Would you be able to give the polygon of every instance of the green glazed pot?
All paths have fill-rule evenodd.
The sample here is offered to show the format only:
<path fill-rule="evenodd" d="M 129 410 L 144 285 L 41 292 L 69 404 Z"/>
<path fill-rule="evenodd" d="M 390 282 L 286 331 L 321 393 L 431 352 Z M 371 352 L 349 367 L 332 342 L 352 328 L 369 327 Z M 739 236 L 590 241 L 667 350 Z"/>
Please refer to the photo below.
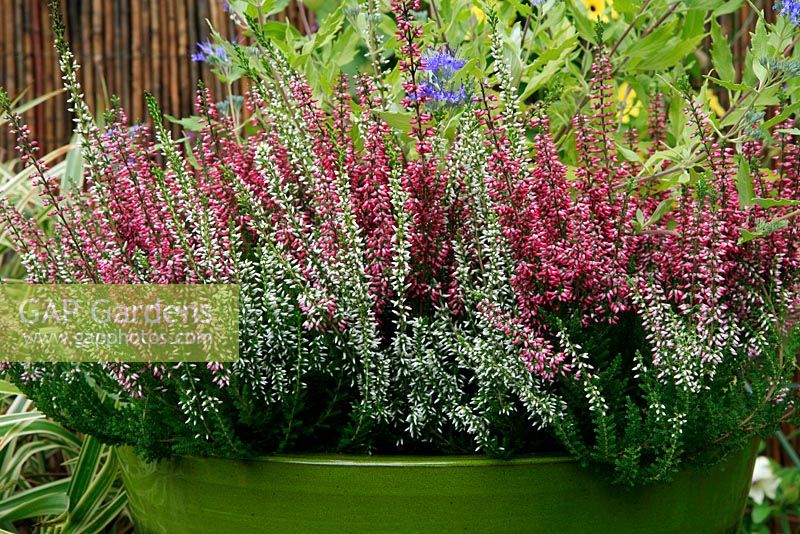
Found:
<path fill-rule="evenodd" d="M 142 462 L 127 448 L 118 450 L 131 510 L 139 533 L 196 534 L 322 532 L 374 533 L 382 532 L 613 533 L 653 533 L 712 534 L 737 531 L 746 499 L 754 462 L 753 449 L 743 451 L 717 467 L 705 470 L 688 469 L 678 474 L 672 483 L 627 490 L 612 485 L 568 457 L 533 457 L 505 461 L 466 457 L 395 457 L 313 456 L 271 457 L 246 461 L 185 457 L 154 463 Z"/>

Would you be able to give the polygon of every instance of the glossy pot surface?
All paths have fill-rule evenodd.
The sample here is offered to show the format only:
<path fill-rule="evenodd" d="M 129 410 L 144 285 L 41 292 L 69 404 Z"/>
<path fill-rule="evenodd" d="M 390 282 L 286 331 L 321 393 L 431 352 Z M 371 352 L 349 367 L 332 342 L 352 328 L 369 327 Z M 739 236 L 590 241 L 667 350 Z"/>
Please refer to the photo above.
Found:
<path fill-rule="evenodd" d="M 242 461 L 187 457 L 152 463 L 143 462 L 128 449 L 117 450 L 137 529 L 141 534 L 297 532 L 347 532 L 356 533 L 405 532 L 645 533 L 712 534 L 737 531 L 746 499 L 755 458 L 752 450 L 743 451 L 716 467 L 704 470 L 688 469 L 678 474 L 671 483 L 630 490 L 609 485 L 604 479 L 567 457 L 533 457 L 503 461 L 474 457 L 310 456 L 274 457 Z"/>

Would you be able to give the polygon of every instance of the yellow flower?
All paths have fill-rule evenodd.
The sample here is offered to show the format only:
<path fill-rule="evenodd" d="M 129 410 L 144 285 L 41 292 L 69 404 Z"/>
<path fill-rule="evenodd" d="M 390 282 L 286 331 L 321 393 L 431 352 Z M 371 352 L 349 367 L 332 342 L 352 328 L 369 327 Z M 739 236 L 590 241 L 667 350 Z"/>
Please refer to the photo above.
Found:
<path fill-rule="evenodd" d="M 620 15 L 613 7 L 613 0 L 582 0 L 584 5 L 587 10 L 589 18 L 594 21 L 600 20 L 605 23 L 619 19 Z"/>
<path fill-rule="evenodd" d="M 606 0 L 582 0 L 584 5 L 587 10 L 589 18 L 594 21 L 600 20 L 603 16 L 606 8 Z"/>
<path fill-rule="evenodd" d="M 479 7 L 475 6 L 473 6 L 470 10 L 472 14 L 476 20 L 477 23 L 483 23 L 486 19 L 486 15 L 484 11 Z"/>
<path fill-rule="evenodd" d="M 615 20 L 619 19 L 620 15 L 619 14 L 613 7 L 613 0 L 607 0 L 607 5 L 610 10 L 611 10 L 610 15 L 611 19 Z M 606 17 L 604 21 L 604 22 L 608 22 L 608 17 Z"/>
<path fill-rule="evenodd" d="M 639 116 L 642 108 L 642 103 L 636 97 L 637 95 L 634 89 L 629 86 L 625 81 L 619 87 L 617 93 L 617 101 L 619 105 L 620 113 L 620 119 L 623 124 L 628 124 L 633 116 L 634 118 Z"/>
<path fill-rule="evenodd" d="M 706 92 L 706 99 L 710 110 L 714 112 L 719 118 L 725 115 L 726 111 L 720 102 L 718 98 L 714 92 L 710 90 Z"/>

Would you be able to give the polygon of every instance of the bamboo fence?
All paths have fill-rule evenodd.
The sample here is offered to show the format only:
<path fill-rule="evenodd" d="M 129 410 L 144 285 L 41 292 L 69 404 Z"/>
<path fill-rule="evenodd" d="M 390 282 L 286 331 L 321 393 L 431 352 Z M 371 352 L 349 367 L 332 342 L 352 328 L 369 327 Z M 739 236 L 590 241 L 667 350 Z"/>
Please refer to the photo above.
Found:
<path fill-rule="evenodd" d="M 188 60 L 196 43 L 209 37 L 209 22 L 226 38 L 237 38 L 236 30 L 224 10 L 224 0 L 61 0 L 69 40 L 82 67 L 80 77 L 90 107 L 96 111 L 106 108 L 111 95 L 118 95 L 132 122 L 144 120 L 146 114 L 143 96 L 145 90 L 153 93 L 166 112 L 176 116 L 191 115 L 196 85 L 201 78 L 219 95 L 223 94 L 220 84 L 208 71 L 208 67 Z M 12 96 L 25 92 L 26 97 L 42 95 L 60 88 L 60 80 L 45 0 L 0 0 L 0 85 L 8 89 Z M 71 117 L 67 110 L 63 95 L 58 95 L 25 115 L 34 133 L 47 151 L 70 141 Z M 756 20 L 756 13 L 745 3 L 739 11 L 722 18 L 723 31 L 733 38 L 732 52 L 741 66 Z M 302 2 L 292 2 L 283 17 L 288 17 L 302 30 L 314 27 L 313 15 L 302 8 Z M 0 132 L 0 160 L 9 155 L 14 140 L 5 132 Z M 762 0 L 762 4 L 769 20 L 774 20 L 773 0 Z M 700 54 L 698 60 L 704 63 L 709 58 Z"/>
<path fill-rule="evenodd" d="M 225 38 L 237 38 L 235 27 L 229 20 L 222 0 L 61 0 L 68 38 L 81 66 L 80 79 L 90 108 L 97 113 L 105 109 L 111 95 L 117 95 L 132 122 L 144 120 L 146 113 L 143 95 L 146 90 L 153 93 L 166 112 L 176 116 L 191 114 L 198 80 L 204 80 L 218 96 L 224 92 L 206 65 L 193 62 L 188 58 L 197 43 L 209 37 L 209 22 Z M 0 0 L 0 84 L 13 96 L 25 92 L 26 99 L 60 89 L 61 84 L 46 0 Z M 48 100 L 25 115 L 34 135 L 47 151 L 70 141 L 72 123 L 63 94 Z M 314 16 L 293 2 L 281 18 L 287 17 L 303 29 Z M 0 135 L 0 160 L 10 156 L 13 140 L 4 130 Z"/>

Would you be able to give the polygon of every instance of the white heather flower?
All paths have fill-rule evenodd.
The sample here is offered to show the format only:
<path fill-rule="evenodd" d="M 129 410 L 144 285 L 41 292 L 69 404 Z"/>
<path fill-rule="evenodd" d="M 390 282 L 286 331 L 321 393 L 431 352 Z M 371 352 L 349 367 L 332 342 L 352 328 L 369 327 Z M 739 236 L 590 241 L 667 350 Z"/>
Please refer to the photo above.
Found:
<path fill-rule="evenodd" d="M 777 489 L 780 484 L 780 480 L 776 474 L 769 459 L 765 456 L 759 456 L 756 460 L 752 477 L 752 483 L 749 495 L 755 503 L 762 504 L 765 496 L 771 499 L 775 499 Z"/>

